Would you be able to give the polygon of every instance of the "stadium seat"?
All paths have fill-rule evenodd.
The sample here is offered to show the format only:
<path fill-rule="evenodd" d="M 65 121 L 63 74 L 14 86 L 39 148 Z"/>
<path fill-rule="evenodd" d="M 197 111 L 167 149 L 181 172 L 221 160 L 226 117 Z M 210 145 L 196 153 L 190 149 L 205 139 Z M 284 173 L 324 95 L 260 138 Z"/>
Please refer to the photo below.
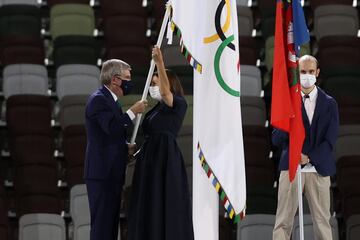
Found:
<path fill-rule="evenodd" d="M 342 5 L 347 5 L 351 6 L 353 4 L 353 0 L 311 0 L 310 2 L 310 6 L 313 11 L 319 6 L 326 5 L 331 5 L 335 4 Z"/>
<path fill-rule="evenodd" d="M 257 1 L 257 4 L 259 9 L 262 14 L 262 15 L 266 15 L 275 14 L 276 7 L 276 3 L 272 1 Z"/>
<path fill-rule="evenodd" d="M 124 0 L 120 1 L 106 0 L 100 0 L 102 16 L 105 18 L 116 15 L 136 15 L 141 16 L 145 18 L 146 16 L 146 8 L 142 6 L 143 2 L 142 0 Z"/>
<path fill-rule="evenodd" d="M 352 96 L 342 96 L 337 98 L 339 113 L 340 125 L 360 125 L 360 100 L 358 97 Z"/>
<path fill-rule="evenodd" d="M 60 101 L 64 96 L 76 95 L 89 95 L 99 88 L 100 84 L 100 71 L 98 67 L 94 65 L 76 64 L 69 64 L 60 66 L 57 70 L 56 77 L 56 93 Z"/>
<path fill-rule="evenodd" d="M 39 4 L 40 3 L 36 0 L 1 0 L 0 2 L 0 6 L 3 5 L 33 5 L 38 6 Z"/>
<path fill-rule="evenodd" d="M 7 105 L 6 118 L 8 129 L 8 138 L 9 148 L 11 155 L 16 167 L 21 167 L 27 165 L 42 165 L 51 167 L 55 167 L 55 161 L 53 157 L 55 147 L 54 144 L 54 138 L 51 126 L 51 121 L 52 105 L 49 97 L 38 95 L 14 95 L 9 97 L 6 103 Z M 39 146 L 43 146 L 40 149 Z"/>
<path fill-rule="evenodd" d="M 246 174 L 246 180 L 247 184 L 252 185 L 264 185 L 270 187 L 274 185 L 275 178 L 274 173 L 274 169 L 273 167 L 263 166 L 259 166 L 253 165 L 255 166 L 247 165 L 245 162 Z M 266 161 L 271 161 L 271 159 L 270 159 Z"/>
<path fill-rule="evenodd" d="M 0 41 L 1 41 L 2 48 L 0 50 L 0 60 L 2 65 L 5 66 L 12 64 L 22 64 L 26 63 L 31 64 L 37 64 L 44 65 L 45 54 L 44 47 L 41 38 L 38 36 L 34 36 L 18 35 L 16 36 L 10 36 L 2 37 Z"/>
<path fill-rule="evenodd" d="M 0 238 L 3 240 L 8 240 L 12 239 L 11 236 L 11 231 L 9 222 L 7 214 L 7 206 L 6 206 L 4 197 L 0 192 Z M 2 185 L 0 188 L 3 188 Z"/>
<path fill-rule="evenodd" d="M 346 222 L 346 240 L 356 240 L 359 238 L 360 234 L 360 215 L 358 214 L 356 214 L 349 217 Z"/>
<path fill-rule="evenodd" d="M 256 39 L 250 36 L 239 36 L 239 40 L 240 60 L 240 64 L 243 65 L 256 65 L 256 63 L 259 58 L 259 50 L 257 44 Z"/>
<path fill-rule="evenodd" d="M 48 85 L 49 85 L 46 67 L 42 65 L 28 64 L 13 64 L 5 67 L 3 71 L 3 90 L 5 98 L 7 98 L 13 95 L 24 94 L 31 94 L 46 95 L 49 88 Z"/>
<path fill-rule="evenodd" d="M 52 107 L 51 103 L 50 98 L 46 96 L 36 95 L 16 95 L 9 97 L 6 103 L 6 120 L 10 135 L 13 136 L 39 134 L 50 136 L 52 132 L 51 127 L 51 117 Z"/>
<path fill-rule="evenodd" d="M 88 199 L 86 185 L 82 184 L 80 185 L 76 185 L 71 188 L 70 195 L 70 213 L 72 220 L 74 224 L 74 233 L 73 240 L 86 240 L 90 238 L 90 212 Z"/>
<path fill-rule="evenodd" d="M 343 5 L 325 5 L 317 7 L 314 11 L 314 30 L 315 36 L 318 41 L 324 36 L 339 35 L 356 36 L 359 28 L 359 21 L 358 16 L 357 9 L 351 6 Z"/>
<path fill-rule="evenodd" d="M 273 161 L 269 158 L 270 152 L 270 142 L 267 129 L 263 126 L 243 126 L 243 139 L 244 143 L 245 165 L 247 173 L 246 176 L 246 180 L 247 184 L 252 185 L 273 186 L 275 178 L 274 173 L 274 165 Z"/>
<path fill-rule="evenodd" d="M 341 75 L 340 74 L 332 76 L 328 76 L 324 78 L 322 78 L 321 85 L 323 89 L 336 99 L 343 96 L 356 97 L 358 96 L 358 92 L 360 88 L 360 86 L 359 75 L 348 72 L 347 74 Z M 333 68 L 332 72 L 333 71 L 340 68 Z"/>
<path fill-rule="evenodd" d="M 241 221 L 237 224 L 237 240 L 251 240 L 256 239 L 267 240 L 271 240 L 272 238 L 272 232 L 274 227 L 275 221 L 275 215 L 261 214 L 249 214 Z"/>
<path fill-rule="evenodd" d="M 56 162 L 54 158 L 53 158 L 55 147 L 54 139 L 53 135 L 29 134 L 30 135 L 16 136 L 9 136 L 9 144 L 11 156 L 14 162 L 16 167 L 19 167 L 27 165 L 41 165 L 53 167 L 56 167 Z M 41 146 L 41 148 L 38 147 Z"/>
<path fill-rule="evenodd" d="M 54 44 L 53 60 L 54 60 L 55 69 L 62 65 L 69 64 L 83 64 L 96 65 L 99 57 L 99 47 L 97 42 L 95 38 L 88 36 L 80 36 L 70 35 L 68 36 L 60 36 L 55 39 Z"/>
<path fill-rule="evenodd" d="M 159 32 L 161 25 L 165 12 L 166 8 L 165 5 L 167 1 L 165 0 L 154 0 L 152 1 L 152 5 L 151 18 L 152 16 L 155 20 L 155 28 L 157 33 L 159 33 Z"/>
<path fill-rule="evenodd" d="M 240 95 L 243 96 L 249 96 L 260 97 L 261 95 L 262 89 L 262 85 L 261 74 L 260 69 L 255 66 L 247 65 L 241 65 L 240 69 L 241 75 L 240 82 L 241 80 L 241 86 Z"/>
<path fill-rule="evenodd" d="M 93 9 L 89 5 L 83 4 L 57 4 L 52 7 L 50 11 L 50 32 L 53 39 L 55 39 L 60 36 L 67 35 L 93 36 L 95 27 L 95 18 Z"/>
<path fill-rule="evenodd" d="M 313 225 L 311 217 L 312 216 L 308 214 L 304 214 L 304 239 L 315 239 L 314 236 Z M 338 240 L 339 238 L 338 227 L 338 223 L 336 218 L 335 217 L 331 217 L 330 219 L 330 223 L 332 231 L 332 239 L 334 240 Z M 299 228 L 299 220 L 296 216 L 294 223 L 294 225 L 292 235 L 292 240 L 298 240 L 300 239 Z"/>
<path fill-rule="evenodd" d="M 360 155 L 347 155 L 343 156 L 337 160 L 337 181 L 338 185 L 342 188 L 342 190 L 350 191 L 357 187 L 358 182 L 352 180 L 357 180 L 355 179 L 360 178 L 356 175 L 360 174 Z M 360 193 L 360 190 L 357 191 Z"/>
<path fill-rule="evenodd" d="M 238 21 L 239 35 L 242 36 L 251 36 L 253 28 L 254 28 L 253 17 L 251 8 L 246 6 L 239 6 L 238 4 L 237 9 Z"/>
<path fill-rule="evenodd" d="M 360 206 L 357 204 L 360 200 L 360 190 L 358 186 L 358 182 L 360 181 L 360 155 L 346 155 L 337 160 L 337 183 L 339 191 L 340 201 L 340 207 L 339 212 L 343 215 L 344 219 L 346 219 L 353 214 L 360 214 Z"/>
<path fill-rule="evenodd" d="M 262 17 L 261 24 L 261 34 L 262 38 L 266 40 L 267 39 L 275 35 L 275 15 L 271 14 L 271 15 L 264 17 Z"/>
<path fill-rule="evenodd" d="M 360 150 L 359 146 L 360 138 L 360 125 L 341 125 L 339 129 L 339 134 L 338 139 L 336 145 L 336 159 L 339 159 L 344 156 L 349 155 L 360 155 Z"/>
<path fill-rule="evenodd" d="M 321 71 L 325 72 L 333 70 L 335 67 L 344 69 L 344 71 L 351 71 L 352 68 L 359 68 L 360 64 L 360 39 L 355 36 L 326 36 L 321 38 L 318 42 L 318 46 L 319 50 L 316 56 L 318 60 L 321 64 Z"/>
<path fill-rule="evenodd" d="M 84 182 L 83 178 L 84 172 L 84 167 L 86 147 L 87 143 L 85 125 L 71 125 L 66 127 L 63 131 L 63 147 L 64 155 L 66 166 L 66 181 L 69 187 L 79 184 L 83 184 Z"/>
<path fill-rule="evenodd" d="M 85 123 L 85 109 L 87 101 L 89 96 L 87 95 L 69 95 L 71 96 L 66 96 L 61 99 L 59 103 L 60 107 L 59 114 L 59 122 L 62 129 L 64 129 L 68 126 L 73 125 L 84 125 Z"/>
<path fill-rule="evenodd" d="M 265 104 L 264 99 L 260 97 L 248 96 L 241 96 L 241 100 L 242 124 L 244 126 L 252 125 L 261 126 L 265 126 L 266 120 L 267 119 L 266 108 Z"/>
<path fill-rule="evenodd" d="M 144 69 L 148 69 L 151 60 L 150 56 L 150 52 L 151 52 L 148 47 L 142 46 L 130 46 L 122 45 L 124 46 L 108 47 L 107 46 L 106 51 L 105 60 L 112 59 L 117 58 L 115 59 L 120 59 L 126 62 L 135 68 L 140 68 L 140 70 Z"/>
<path fill-rule="evenodd" d="M 247 184 L 247 199 L 246 214 L 270 214 L 274 215 L 276 214 L 277 202 L 277 189 L 272 186 L 253 185 Z"/>
<path fill-rule="evenodd" d="M 108 17 L 104 20 L 104 29 L 105 41 L 106 47 L 110 47 L 122 45 L 141 46 L 149 46 L 148 40 L 146 36 L 146 19 L 135 15 L 118 15 L 114 16 Z M 131 30 L 132 34 L 125 34 L 122 32 L 130 32 Z M 114 30 L 114 26 L 116 26 L 116 31 Z M 136 31 L 133 30 L 136 29 Z"/>
<path fill-rule="evenodd" d="M 149 66 L 150 62 L 150 45 L 148 40 L 146 36 L 146 23 L 145 18 L 134 15 L 119 15 L 106 18 L 104 22 L 104 33 L 106 53 L 105 59 L 109 59 L 116 58 L 121 59 L 128 63 L 133 67 L 138 68 L 148 68 L 145 66 Z M 123 34 L 123 32 L 132 32 L 132 34 Z M 114 31 L 114 26 L 121 30 Z M 137 31 L 133 31 L 134 28 Z"/>
<path fill-rule="evenodd" d="M 48 239 L 55 240 L 66 240 L 66 231 L 65 222 L 63 218 L 59 215 L 53 214 L 45 214 L 39 213 L 37 214 L 28 214 L 21 217 L 19 221 L 19 240 L 50 240 Z"/>
<path fill-rule="evenodd" d="M 0 7 L 0 38 L 7 36 L 12 37 L 18 35 L 35 36 L 39 37 L 41 28 L 41 14 L 40 9 L 36 6 L 31 5 L 27 4 L 23 5 L 14 4 L 16 5 L 4 5 Z"/>
<path fill-rule="evenodd" d="M 268 37 L 265 42 L 265 59 L 264 59 L 267 70 L 269 71 L 271 70 L 273 66 L 274 50 L 274 36 L 270 36 L 272 37 Z"/>
<path fill-rule="evenodd" d="M 15 181 L 14 180 L 16 195 L 16 210 L 17 216 L 21 217 L 22 215 L 32 213 L 55 213 L 59 214 L 61 211 L 61 202 L 59 198 L 59 194 L 57 186 L 57 177 L 56 168 L 42 165 L 25 165 L 27 166 L 17 167 Z"/>
<path fill-rule="evenodd" d="M 237 6 L 247 6 L 248 4 L 248 0 L 236 0 Z"/>
<path fill-rule="evenodd" d="M 48 4 L 50 8 L 51 7 L 57 4 L 75 4 L 73 3 L 80 4 L 85 4 L 89 5 L 89 0 L 47 0 L 47 4 Z"/>

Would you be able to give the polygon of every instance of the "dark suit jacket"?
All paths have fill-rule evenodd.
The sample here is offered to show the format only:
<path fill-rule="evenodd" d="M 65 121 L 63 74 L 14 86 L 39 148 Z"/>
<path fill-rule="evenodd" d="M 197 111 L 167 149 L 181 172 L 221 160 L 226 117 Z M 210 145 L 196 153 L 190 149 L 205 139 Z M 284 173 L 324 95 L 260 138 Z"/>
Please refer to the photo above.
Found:
<path fill-rule="evenodd" d="M 110 92 L 106 87 L 103 86 L 90 96 L 87 103 L 85 116 L 86 118 L 87 143 L 86 154 L 84 179 L 96 179 L 101 180 L 106 179 L 119 180 L 124 178 L 128 151 L 126 144 L 126 130 L 127 126 L 132 124 L 132 122 L 128 115 L 123 113 L 114 100 Z"/>
<path fill-rule="evenodd" d="M 318 95 L 311 127 L 303 104 L 302 106 L 302 115 L 305 132 L 305 139 L 303 144 L 302 153 L 308 155 L 310 159 L 310 163 L 314 166 L 319 174 L 323 176 L 330 176 L 335 174 L 336 168 L 335 153 L 334 153 L 336 141 L 337 141 L 339 124 L 338 107 L 336 101 L 319 88 L 318 89 Z M 288 134 L 275 128 L 272 135 L 272 141 L 274 145 L 282 148 L 282 151 L 279 166 L 279 170 L 288 170 Z"/>

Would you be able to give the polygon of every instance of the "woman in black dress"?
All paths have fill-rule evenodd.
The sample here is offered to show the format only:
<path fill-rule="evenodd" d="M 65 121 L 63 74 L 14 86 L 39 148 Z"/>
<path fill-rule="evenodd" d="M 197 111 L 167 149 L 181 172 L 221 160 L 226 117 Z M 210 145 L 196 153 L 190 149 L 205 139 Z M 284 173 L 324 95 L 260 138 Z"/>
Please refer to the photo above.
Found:
<path fill-rule="evenodd" d="M 153 47 L 152 56 L 157 68 L 158 73 L 154 74 L 151 85 L 149 90 L 151 97 L 159 101 L 157 105 L 145 115 L 142 125 L 145 136 L 145 141 L 138 155 L 133 179 L 132 190 L 128 215 L 128 240 L 194 240 L 192 220 L 192 214 L 189 190 L 184 162 L 182 155 L 176 141 L 177 135 L 181 127 L 187 108 L 187 104 L 183 96 L 183 90 L 179 80 L 175 74 L 165 69 L 161 51 L 158 47 Z"/>

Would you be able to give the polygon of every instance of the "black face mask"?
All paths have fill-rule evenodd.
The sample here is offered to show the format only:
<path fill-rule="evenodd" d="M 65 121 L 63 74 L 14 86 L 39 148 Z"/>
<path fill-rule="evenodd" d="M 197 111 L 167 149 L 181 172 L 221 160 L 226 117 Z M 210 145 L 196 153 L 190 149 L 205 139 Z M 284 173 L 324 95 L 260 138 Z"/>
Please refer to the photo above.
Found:
<path fill-rule="evenodd" d="M 132 81 L 127 81 L 123 80 L 121 86 L 120 86 L 123 92 L 123 95 L 128 95 L 131 91 L 133 87 L 133 85 Z"/>

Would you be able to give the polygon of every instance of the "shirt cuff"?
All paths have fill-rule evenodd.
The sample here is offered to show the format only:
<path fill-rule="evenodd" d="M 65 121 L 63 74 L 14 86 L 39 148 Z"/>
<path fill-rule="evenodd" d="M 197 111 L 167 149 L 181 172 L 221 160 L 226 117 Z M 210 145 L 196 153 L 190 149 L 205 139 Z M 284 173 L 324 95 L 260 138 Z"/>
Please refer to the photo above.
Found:
<path fill-rule="evenodd" d="M 132 110 L 128 109 L 126 112 L 131 120 L 132 122 L 134 120 L 136 116 L 135 115 Z"/>

